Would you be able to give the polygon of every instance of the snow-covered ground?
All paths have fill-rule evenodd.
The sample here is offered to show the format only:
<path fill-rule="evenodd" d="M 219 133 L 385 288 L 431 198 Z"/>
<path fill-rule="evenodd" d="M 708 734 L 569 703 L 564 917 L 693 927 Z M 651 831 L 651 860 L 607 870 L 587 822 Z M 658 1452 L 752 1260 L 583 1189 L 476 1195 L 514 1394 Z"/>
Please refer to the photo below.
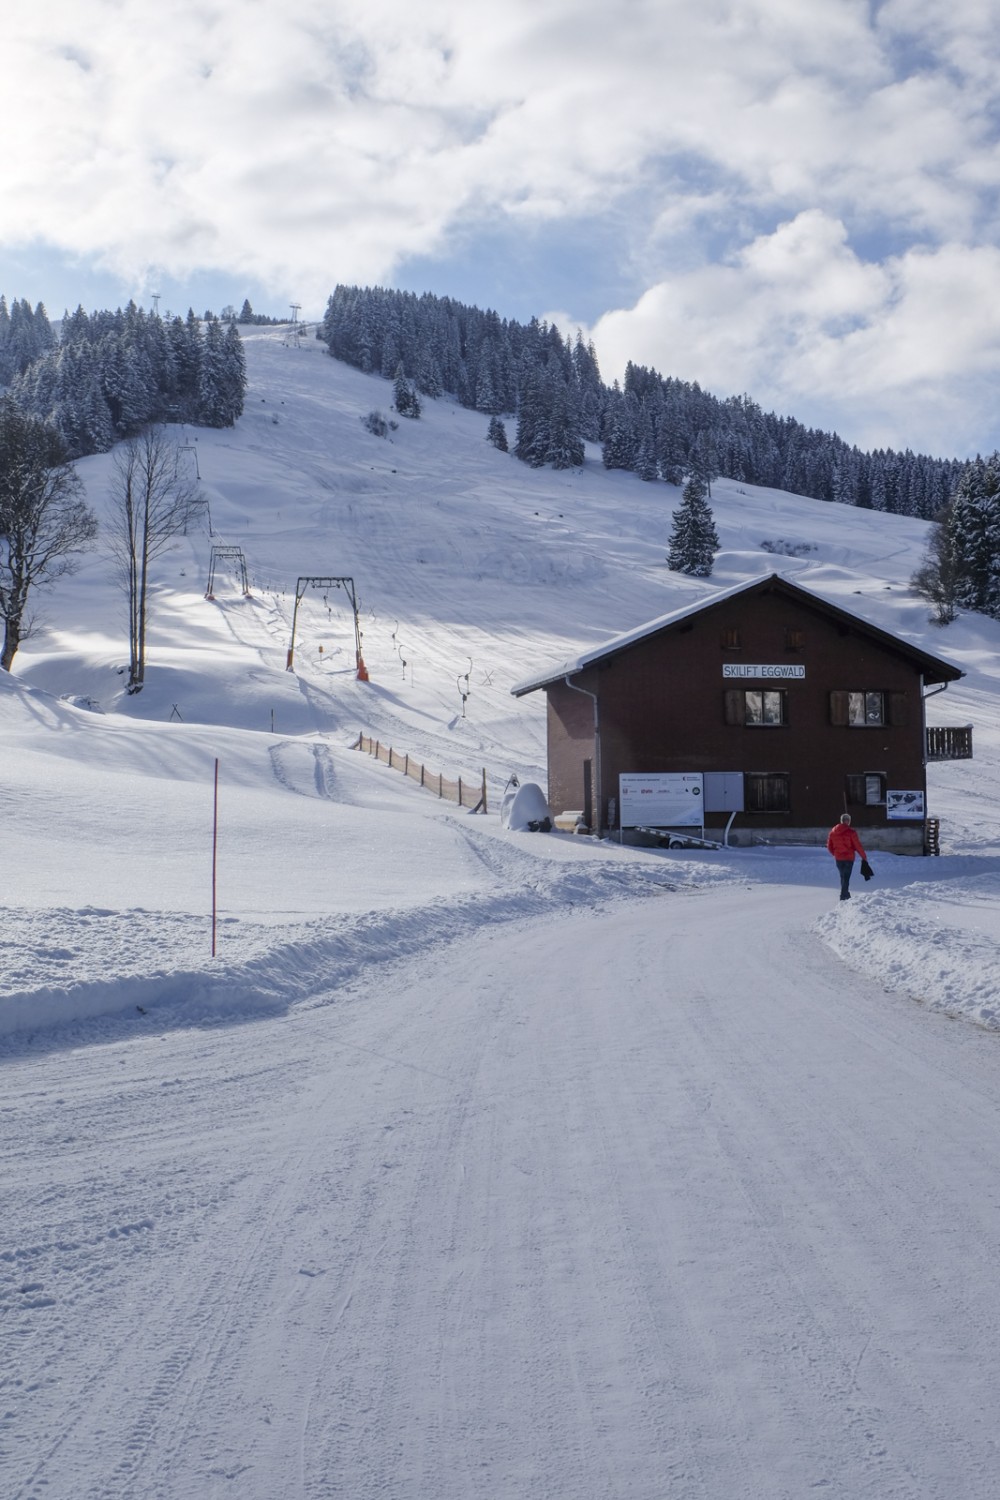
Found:
<path fill-rule="evenodd" d="M 974 725 L 975 760 L 930 768 L 930 812 L 941 819 L 941 858 L 875 857 L 876 880 L 841 906 L 825 850 L 639 851 L 566 835 L 505 832 L 495 811 L 508 776 L 544 782 L 543 701 L 510 697 L 515 680 L 700 596 L 705 585 L 670 574 L 663 559 L 676 491 L 603 470 L 594 451 L 581 473 L 532 472 L 485 442 L 486 419 L 441 400 L 382 441 L 360 425 L 392 387 L 331 361 L 315 341 L 270 329 L 246 331 L 251 392 L 235 432 L 184 429 L 182 461 L 199 469 L 211 520 L 160 559 L 146 689 L 123 696 L 124 612 L 103 551 L 43 604 L 45 623 L 0 686 L 0 798 L 7 879 L 0 984 L 0 1493 L 24 1500 L 388 1497 L 411 1500 L 832 1496 L 987 1497 L 997 1492 L 995 1250 L 1000 1233 L 997 937 L 1000 926 L 1000 624 L 971 616 L 937 630 L 906 584 L 924 549 L 925 525 L 720 481 L 711 500 L 723 545 L 712 584 L 724 588 L 774 568 L 960 665 L 968 675 L 929 704 L 930 723 Z M 352 747 L 363 731 L 447 776 L 488 777 L 490 813 L 461 812 Z M 353 624 L 343 589 L 309 589 L 299 607 L 293 672 L 285 671 L 297 577 L 353 578 L 370 683 L 355 680 Z M 204 598 L 212 545 L 243 548 L 252 594 L 225 572 Z M 110 458 L 80 464 L 93 504 L 105 508 Z M 219 765 L 216 953 L 212 953 L 213 795 Z"/>

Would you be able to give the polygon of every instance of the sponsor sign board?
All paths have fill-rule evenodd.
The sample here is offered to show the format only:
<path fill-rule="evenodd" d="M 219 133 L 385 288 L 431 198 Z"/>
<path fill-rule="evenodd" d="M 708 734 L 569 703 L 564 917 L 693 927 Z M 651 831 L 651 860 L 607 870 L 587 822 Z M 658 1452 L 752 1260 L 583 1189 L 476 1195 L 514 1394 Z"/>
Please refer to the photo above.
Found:
<path fill-rule="evenodd" d="M 637 774 L 626 773 L 619 776 L 621 827 L 671 827 L 702 826 L 704 821 L 703 777 L 701 773 L 671 773 Z"/>

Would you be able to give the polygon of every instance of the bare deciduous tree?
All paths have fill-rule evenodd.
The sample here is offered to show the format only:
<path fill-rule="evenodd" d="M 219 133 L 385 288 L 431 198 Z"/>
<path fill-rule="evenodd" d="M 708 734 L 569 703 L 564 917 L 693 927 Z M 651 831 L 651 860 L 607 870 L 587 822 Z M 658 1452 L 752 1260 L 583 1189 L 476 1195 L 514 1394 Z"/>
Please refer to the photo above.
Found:
<path fill-rule="evenodd" d="M 202 512 L 205 503 L 196 481 L 179 472 L 177 448 L 162 427 L 152 425 L 120 445 L 115 451 L 111 484 L 111 546 L 127 600 L 129 631 L 129 673 L 127 692 L 140 692 L 144 682 L 151 561 Z"/>
<path fill-rule="evenodd" d="M 946 512 L 936 520 L 931 530 L 923 562 L 911 578 L 910 585 L 915 591 L 934 606 L 934 612 L 929 618 L 932 624 L 945 625 L 951 623 L 957 616 L 957 597 L 961 566 L 949 514 Z"/>
<path fill-rule="evenodd" d="M 0 402 L 0 614 L 4 625 L 0 667 L 9 671 L 20 643 L 31 635 L 34 623 L 27 611 L 30 592 L 69 574 L 77 567 L 77 555 L 91 545 L 97 532 L 97 518 L 81 497 L 82 487 L 58 434 L 44 422 L 23 413 L 9 400 Z"/>

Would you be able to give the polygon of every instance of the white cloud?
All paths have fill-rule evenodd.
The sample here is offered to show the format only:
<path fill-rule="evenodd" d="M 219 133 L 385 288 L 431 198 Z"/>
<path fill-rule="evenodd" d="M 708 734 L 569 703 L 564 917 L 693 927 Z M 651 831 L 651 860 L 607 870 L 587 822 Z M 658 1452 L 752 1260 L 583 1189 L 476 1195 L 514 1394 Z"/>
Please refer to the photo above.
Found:
<path fill-rule="evenodd" d="M 861 3 L 748 0 L 742 5 L 625 2 L 610 25 L 607 7 L 596 0 L 511 0 L 501 13 L 432 0 L 418 8 L 391 0 L 249 0 L 150 7 L 146 0 L 20 0 L 7 58 L 6 114 L 19 142 L 0 167 L 7 237 L 47 239 L 131 265 L 146 259 L 181 265 L 203 256 L 328 276 L 340 266 L 382 274 L 403 256 L 434 246 L 452 218 L 469 210 L 579 214 L 644 177 L 655 160 L 687 152 L 736 176 L 746 191 L 792 208 L 853 198 L 872 208 L 889 186 L 902 212 L 933 220 L 962 196 L 959 183 L 942 203 L 924 179 L 958 162 L 968 142 L 969 110 L 945 79 L 909 85 L 913 98 L 900 97 Z M 294 198 L 298 233 L 283 234 L 282 216 Z"/>
<path fill-rule="evenodd" d="M 50 245 L 140 281 L 213 269 L 239 275 L 320 308 L 335 281 L 385 282 L 410 258 L 439 256 L 478 226 L 543 223 L 585 236 L 585 220 L 635 207 L 618 249 L 621 266 L 650 289 L 631 312 L 605 317 L 601 337 L 627 327 L 644 345 L 697 328 L 698 357 L 729 390 L 768 358 L 794 351 L 796 378 L 835 368 L 850 385 L 865 385 L 865 370 L 849 367 L 870 328 L 913 349 L 904 309 L 925 305 L 920 270 L 950 307 L 942 357 L 965 342 L 991 363 L 970 282 L 952 289 L 943 278 L 981 264 L 1000 234 L 1000 151 L 997 144 L 999 39 L 992 0 L 748 0 L 623 0 L 612 12 L 604 0 L 514 0 L 490 9 L 457 0 L 183 0 L 13 0 L 5 15 L 5 81 L 0 117 L 6 147 L 0 164 L 0 246 Z M 713 308 L 728 309 L 726 326 L 712 327 Z"/>
<path fill-rule="evenodd" d="M 842 429 L 842 435 L 862 447 L 891 446 L 941 454 L 984 446 L 984 434 L 996 428 L 995 387 L 1000 368 L 1000 307 L 992 290 L 1000 283 L 1000 249 L 949 244 L 934 250 L 912 250 L 876 265 L 862 260 L 849 246 L 844 225 L 812 209 L 753 241 L 730 264 L 707 266 L 653 286 L 631 309 L 611 312 L 591 330 L 606 378 L 621 372 L 627 359 L 700 383 L 720 395 L 749 392 L 766 408 Z M 840 413 L 836 423 L 820 413 Z"/>

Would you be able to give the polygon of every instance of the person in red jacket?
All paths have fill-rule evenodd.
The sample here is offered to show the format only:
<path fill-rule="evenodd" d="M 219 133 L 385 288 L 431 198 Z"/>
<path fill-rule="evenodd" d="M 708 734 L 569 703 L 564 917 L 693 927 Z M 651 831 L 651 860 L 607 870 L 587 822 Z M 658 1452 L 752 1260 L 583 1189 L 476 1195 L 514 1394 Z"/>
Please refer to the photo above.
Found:
<path fill-rule="evenodd" d="M 830 831 L 827 841 L 827 849 L 835 859 L 841 882 L 840 900 L 850 899 L 849 884 L 854 864 L 855 852 L 864 860 L 868 857 L 856 832 L 851 825 L 852 821 L 850 814 L 844 813 Z"/>

